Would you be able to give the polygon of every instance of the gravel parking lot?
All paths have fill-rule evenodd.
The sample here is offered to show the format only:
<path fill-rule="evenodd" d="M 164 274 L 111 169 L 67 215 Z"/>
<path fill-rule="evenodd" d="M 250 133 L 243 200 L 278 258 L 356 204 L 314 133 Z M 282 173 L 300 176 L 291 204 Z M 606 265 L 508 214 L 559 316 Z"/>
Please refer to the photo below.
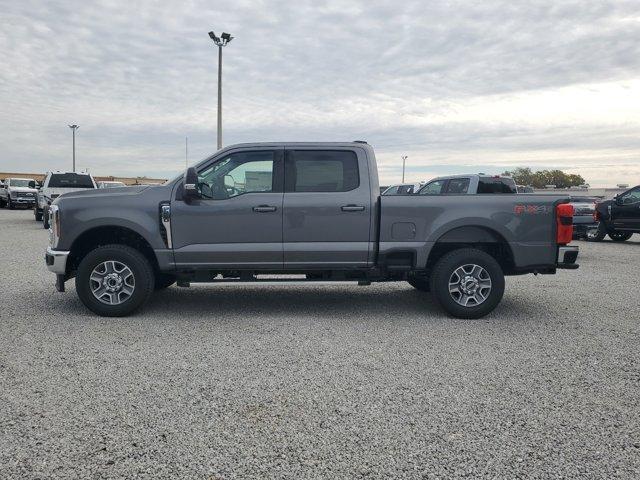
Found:
<path fill-rule="evenodd" d="M 509 277 L 503 302 L 490 317 L 472 322 L 448 318 L 423 294 L 403 283 L 367 286 L 196 286 L 186 290 L 174 287 L 156 295 L 142 312 L 130 318 L 110 319 L 91 315 L 76 297 L 72 281 L 64 294 L 57 293 L 43 260 L 48 234 L 28 211 L 0 210 L 0 478 L 353 478 L 443 478 L 640 478 L 640 234 L 623 244 L 581 242 L 580 269 L 551 276 Z"/>

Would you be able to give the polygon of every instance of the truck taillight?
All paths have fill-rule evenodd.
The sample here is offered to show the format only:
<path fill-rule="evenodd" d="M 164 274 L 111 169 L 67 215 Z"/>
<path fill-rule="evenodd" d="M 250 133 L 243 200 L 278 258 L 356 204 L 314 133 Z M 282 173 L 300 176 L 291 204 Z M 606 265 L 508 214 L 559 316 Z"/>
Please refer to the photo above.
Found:
<path fill-rule="evenodd" d="M 557 225 L 556 240 L 557 244 L 565 245 L 571 242 L 573 235 L 573 223 L 574 207 L 569 204 L 559 204 L 556 208 L 556 219 Z"/>

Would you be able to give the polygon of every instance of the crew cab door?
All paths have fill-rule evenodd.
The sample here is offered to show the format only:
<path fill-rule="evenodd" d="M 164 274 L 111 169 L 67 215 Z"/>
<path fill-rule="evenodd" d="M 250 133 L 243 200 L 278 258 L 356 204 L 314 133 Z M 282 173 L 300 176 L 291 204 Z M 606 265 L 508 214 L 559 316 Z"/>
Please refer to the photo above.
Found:
<path fill-rule="evenodd" d="M 218 156 L 198 168 L 198 188 L 202 196 L 186 201 L 181 196 L 181 186 L 177 189 L 171 204 L 171 228 L 175 262 L 177 267 L 234 269 L 239 268 L 268 268 L 281 269 L 283 265 L 282 241 L 283 163 L 283 148 L 262 148 L 258 149 L 236 149 Z"/>
<path fill-rule="evenodd" d="M 618 197 L 612 206 L 612 216 L 614 228 L 640 230 L 640 187 L 637 187 L 622 194 Z"/>
<path fill-rule="evenodd" d="M 333 268 L 367 266 L 369 262 L 369 254 L 372 216 L 371 194 L 368 164 L 364 150 L 356 148 L 326 149 L 298 147 L 286 150 L 283 230 L 284 268 Z"/>

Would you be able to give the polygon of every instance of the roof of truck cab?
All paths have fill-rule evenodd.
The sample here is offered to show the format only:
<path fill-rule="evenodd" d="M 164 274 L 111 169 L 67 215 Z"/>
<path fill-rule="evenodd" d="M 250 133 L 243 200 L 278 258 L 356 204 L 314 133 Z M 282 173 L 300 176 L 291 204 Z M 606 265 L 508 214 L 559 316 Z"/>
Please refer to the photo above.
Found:
<path fill-rule="evenodd" d="M 226 146 L 223 149 L 242 147 L 255 147 L 268 146 L 272 147 L 279 146 L 284 147 L 291 146 L 314 147 L 312 146 L 335 147 L 362 147 L 366 146 L 371 147 L 368 143 L 361 141 L 349 141 L 345 142 L 259 142 L 239 143 Z"/>

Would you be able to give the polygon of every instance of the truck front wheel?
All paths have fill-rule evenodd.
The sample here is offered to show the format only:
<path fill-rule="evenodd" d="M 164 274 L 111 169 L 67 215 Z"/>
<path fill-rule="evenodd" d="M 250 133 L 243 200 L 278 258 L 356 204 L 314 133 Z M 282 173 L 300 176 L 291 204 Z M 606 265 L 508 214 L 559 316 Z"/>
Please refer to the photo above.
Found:
<path fill-rule="evenodd" d="M 446 312 L 455 317 L 469 319 L 481 318 L 491 312 L 500 302 L 504 292 L 505 285 L 503 272 L 497 261 L 487 253 L 473 248 L 463 248 L 448 253 L 438 260 L 431 274 L 431 290 L 437 302 Z"/>
<path fill-rule="evenodd" d="M 153 269 L 145 256 L 140 252 L 129 246 L 114 244 L 96 248 L 85 256 L 78 267 L 75 281 L 77 294 L 85 306 L 93 312 L 101 316 L 114 317 L 126 316 L 141 307 L 150 297 L 154 289 L 155 281 Z"/>
<path fill-rule="evenodd" d="M 43 216 L 43 212 L 40 210 L 39 210 L 37 206 L 34 206 L 34 216 L 36 221 L 42 221 Z"/>
<path fill-rule="evenodd" d="M 597 229 L 593 229 L 588 231 L 586 237 L 587 241 L 595 242 L 599 242 L 603 240 L 607 234 L 606 226 L 601 221 L 598 225 Z"/>
<path fill-rule="evenodd" d="M 43 228 L 45 229 L 49 229 L 50 225 L 49 224 L 49 211 L 48 206 L 45 206 L 43 209 L 42 214 Z"/>
<path fill-rule="evenodd" d="M 631 237 L 633 233 L 631 232 L 625 232 L 612 230 L 608 232 L 609 237 L 614 241 L 618 242 L 622 242 L 627 240 Z"/>

